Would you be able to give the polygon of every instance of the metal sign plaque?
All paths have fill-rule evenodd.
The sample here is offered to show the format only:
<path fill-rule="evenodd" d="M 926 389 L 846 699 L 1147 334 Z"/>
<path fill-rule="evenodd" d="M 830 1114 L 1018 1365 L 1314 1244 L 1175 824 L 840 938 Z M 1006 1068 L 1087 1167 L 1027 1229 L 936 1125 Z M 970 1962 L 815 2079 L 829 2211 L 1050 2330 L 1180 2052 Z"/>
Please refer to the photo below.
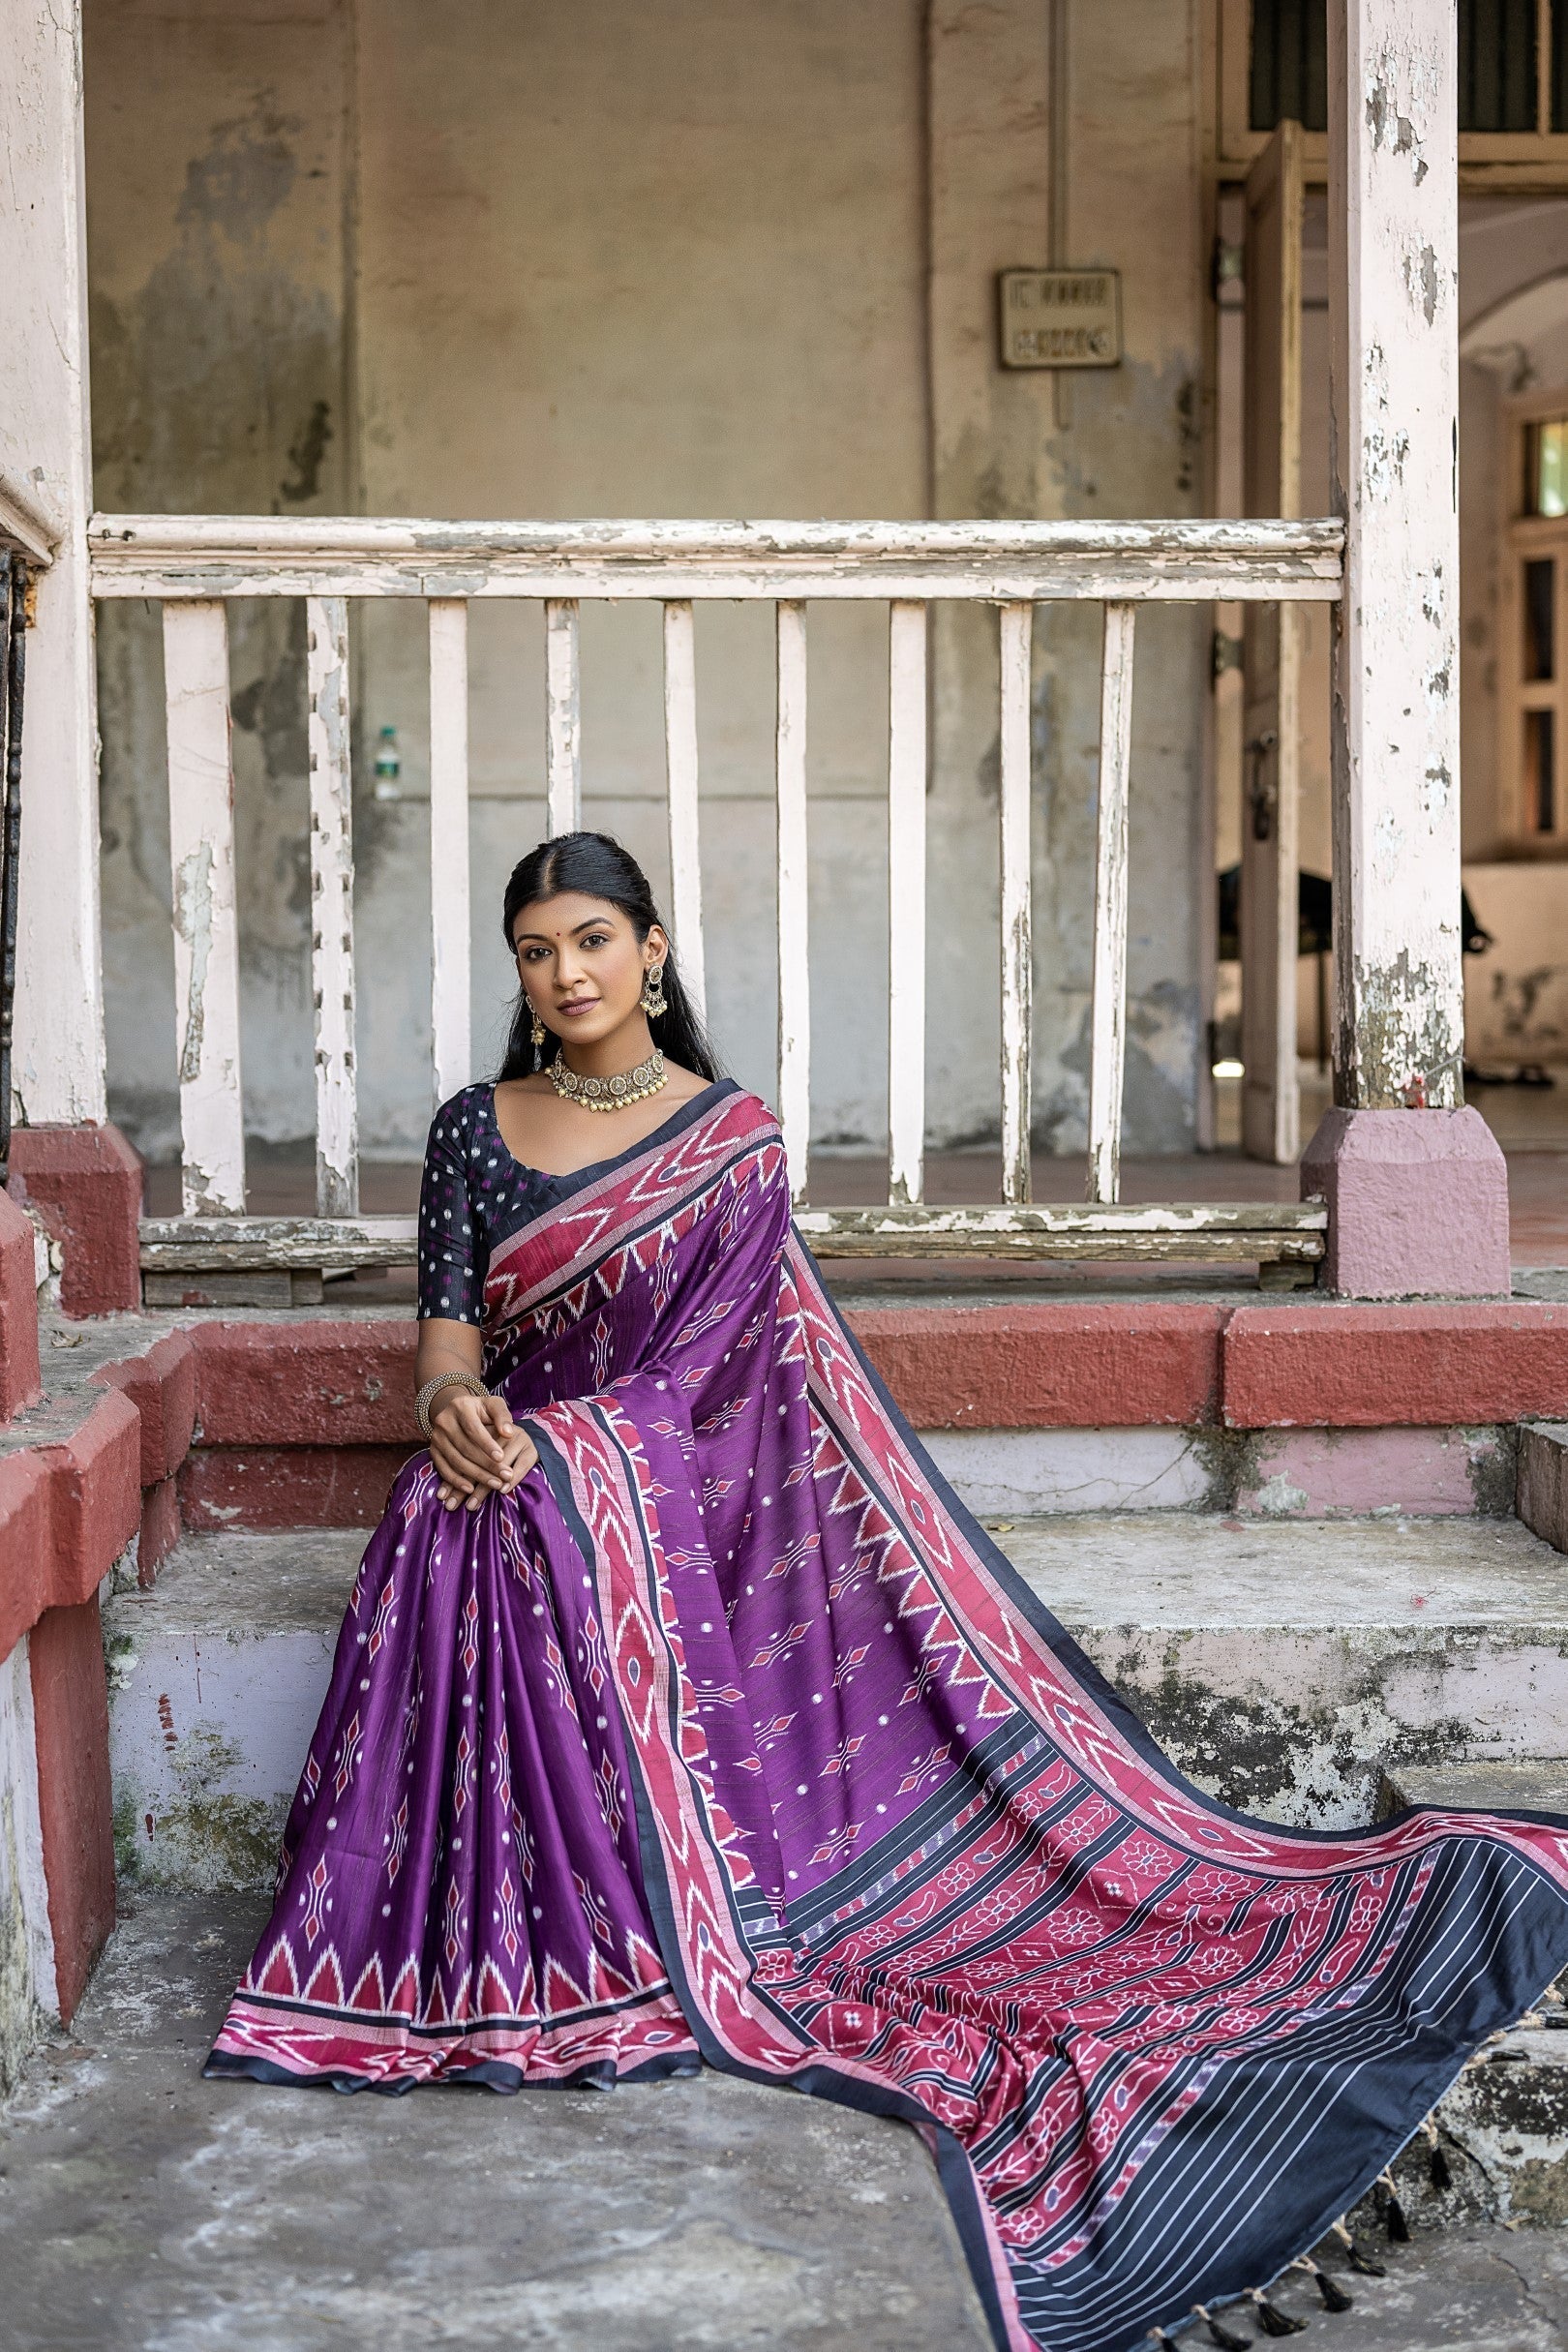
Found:
<path fill-rule="evenodd" d="M 1110 367 L 1119 363 L 1121 355 L 1121 310 L 1119 271 L 1012 269 L 999 274 L 1001 360 L 1004 367 L 1029 369 Z"/>

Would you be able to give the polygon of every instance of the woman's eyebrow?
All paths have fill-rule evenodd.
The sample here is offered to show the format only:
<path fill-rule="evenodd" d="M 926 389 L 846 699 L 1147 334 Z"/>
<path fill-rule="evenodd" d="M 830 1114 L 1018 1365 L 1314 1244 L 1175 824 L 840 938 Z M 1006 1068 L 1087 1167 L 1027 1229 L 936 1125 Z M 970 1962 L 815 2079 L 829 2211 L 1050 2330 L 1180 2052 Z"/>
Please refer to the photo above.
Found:
<path fill-rule="evenodd" d="M 609 919 L 594 917 L 586 920 L 572 928 L 572 936 L 588 928 L 605 927 Z M 534 933 L 522 933 L 514 936 L 514 950 L 526 940 L 533 940 L 550 945 L 549 935 Z"/>

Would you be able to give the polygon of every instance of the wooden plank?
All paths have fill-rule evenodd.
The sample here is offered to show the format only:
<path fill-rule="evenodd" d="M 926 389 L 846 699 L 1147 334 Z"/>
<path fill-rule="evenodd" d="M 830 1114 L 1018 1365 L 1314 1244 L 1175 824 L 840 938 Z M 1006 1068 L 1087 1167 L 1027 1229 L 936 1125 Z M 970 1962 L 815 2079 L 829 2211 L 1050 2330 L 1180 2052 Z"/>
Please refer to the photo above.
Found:
<path fill-rule="evenodd" d="M 1031 664 L 1033 607 L 1027 603 L 1003 607 L 1000 616 L 1001 1058 L 1003 1197 L 1008 1204 L 1028 1202 L 1031 1189 L 1031 1013 L 1032 992 L 1031 755 Z"/>
<path fill-rule="evenodd" d="M 1459 535 L 1456 459 L 1458 423 L 1457 14 L 1450 0 L 1349 0 L 1329 10 L 1330 429 L 1336 503 L 1350 519 L 1343 624 L 1334 632 L 1331 722 L 1337 990 L 1335 1102 L 1345 1108 L 1453 1107 L 1462 1100 L 1463 992 L 1461 941 Z"/>
<path fill-rule="evenodd" d="M 1088 1197 L 1094 1203 L 1117 1201 L 1125 1055 L 1129 808 L 1134 615 L 1132 606 L 1110 604 L 1105 607 L 1103 627 L 1100 765 L 1092 976 Z"/>
<path fill-rule="evenodd" d="M 927 616 L 924 604 L 894 601 L 890 610 L 889 897 L 890 963 L 889 1098 L 890 1113 L 890 1201 L 919 1204 L 923 1192 L 927 730 Z"/>
<path fill-rule="evenodd" d="M 806 756 L 806 618 L 804 604 L 781 600 L 776 609 L 776 717 L 778 1049 L 778 1108 L 789 1171 L 792 1201 L 805 1199 L 810 1128 L 810 1010 Z"/>
<path fill-rule="evenodd" d="M 140 1228 L 141 1266 L 166 1272 L 256 1268 L 411 1264 L 416 1261 L 417 1221 L 413 1216 L 354 1217 L 342 1219 L 221 1217 L 143 1220 Z"/>
<path fill-rule="evenodd" d="M 22 551 L 34 570 L 45 569 L 50 563 L 63 535 L 61 527 L 31 488 L 25 488 L 16 477 L 0 467 L 0 542 Z"/>
<path fill-rule="evenodd" d="M 240 1213 L 244 1207 L 244 1151 L 226 608 L 219 601 L 165 606 L 164 627 L 174 963 L 182 1147 L 182 1198 L 188 1217 Z"/>
<path fill-rule="evenodd" d="M 439 1103 L 469 1083 L 472 1073 L 470 1020 L 470 857 L 469 853 L 467 607 L 463 599 L 432 599 L 429 608 L 430 664 L 430 789 L 432 937 L 433 947 L 432 1013 L 435 1100 Z"/>
<path fill-rule="evenodd" d="M 1151 1256 L 1312 1262 L 1322 1255 L 1328 1214 L 1322 1203 L 1206 1204 L 1180 1202 L 1105 1209 L 1075 1204 L 1041 1204 L 1023 1208 L 894 1206 L 799 1211 L 797 1221 L 812 1249 L 821 1254 L 918 1255 Z M 338 1221 L 276 1218 L 191 1218 L 143 1221 L 140 1231 L 141 1265 L 166 1274 L 265 1268 L 411 1264 L 415 1259 L 417 1234 L 414 1217 L 360 1217 Z"/>
<path fill-rule="evenodd" d="M 96 595 L 175 598 L 280 594 L 542 596 L 555 602 L 595 596 L 904 599 L 949 596 L 996 601 L 1338 597 L 1343 531 L 1338 519 L 1005 523 L 719 523 L 456 524 L 367 518 L 99 517 L 92 523 L 93 590 Z"/>
<path fill-rule="evenodd" d="M 546 602 L 546 745 L 548 830 L 551 836 L 578 829 L 581 824 L 581 744 L 579 607 L 575 598 L 552 598 Z"/>
<path fill-rule="evenodd" d="M 1243 1148 L 1252 1159 L 1293 1164 L 1300 1149 L 1300 1093 L 1297 1059 L 1296 979 L 1299 916 L 1300 642 L 1294 607 L 1252 604 L 1246 609 L 1241 905 Z M 1301 126 L 1286 121 L 1279 126 L 1247 181 L 1244 463 L 1244 501 L 1254 513 L 1293 516 L 1300 504 L 1303 168 Z"/>
<path fill-rule="evenodd" d="M 700 858 L 699 773 L 694 618 L 690 601 L 671 601 L 663 606 L 664 693 L 669 839 L 672 882 L 671 917 L 681 980 L 700 1016 L 706 1017 L 706 989 Z"/>
<path fill-rule="evenodd" d="M 352 893 L 351 778 L 347 603 L 338 597 L 307 600 L 308 710 L 311 830 L 312 953 L 317 1116 L 317 1203 L 319 1216 L 352 1215 L 358 1210 L 358 1157 Z"/>
<path fill-rule="evenodd" d="M 805 1236 L 814 1254 L 820 1258 L 920 1259 L 1001 1258 L 1043 1262 L 1288 1263 L 1315 1264 L 1324 1253 L 1321 1242 L 1249 1232 L 1228 1234 L 1198 1231 L 1183 1236 L 1144 1233 L 1094 1235 L 1051 1234 L 938 1233 L 870 1237 L 836 1230 Z"/>

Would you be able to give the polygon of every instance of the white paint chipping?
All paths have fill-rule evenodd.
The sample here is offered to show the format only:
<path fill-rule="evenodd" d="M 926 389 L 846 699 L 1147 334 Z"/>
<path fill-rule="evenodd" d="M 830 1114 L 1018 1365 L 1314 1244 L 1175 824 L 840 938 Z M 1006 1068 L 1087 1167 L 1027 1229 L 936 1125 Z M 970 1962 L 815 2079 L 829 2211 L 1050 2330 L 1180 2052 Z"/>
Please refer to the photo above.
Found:
<path fill-rule="evenodd" d="M 924 604 L 895 601 L 890 612 L 889 863 L 890 948 L 889 1078 L 890 1128 L 890 1201 L 919 1204 L 923 1196 L 925 1011 L 927 718 L 927 613 Z"/>
<path fill-rule="evenodd" d="M 1458 420 L 1458 27 L 1452 0 L 1356 0 L 1329 11 L 1331 436 L 1334 502 L 1348 524 L 1343 620 L 1334 639 L 1333 764 L 1338 1101 L 1357 1107 L 1452 1106 L 1461 1100 L 1462 1039 L 1460 829 Z"/>
<path fill-rule="evenodd" d="M 1001 1029 L 1003 1198 L 1010 1204 L 1028 1202 L 1031 1191 L 1031 1068 L 1032 934 L 1031 873 L 1031 663 L 1033 606 L 1022 602 L 1003 607 L 1000 619 Z"/>
<path fill-rule="evenodd" d="M 672 887 L 670 913 L 682 981 L 700 1016 L 707 1015 L 700 857 L 698 732 L 694 617 L 690 601 L 675 600 L 663 606 L 664 691 L 668 820 Z"/>
<path fill-rule="evenodd" d="M 793 1202 L 805 1199 L 810 1127 L 810 1010 L 806 764 L 806 619 L 804 604 L 782 599 L 776 606 L 776 735 L 775 739 L 777 890 L 778 1022 L 777 1033 L 778 1112 L 785 1145 Z"/>
<path fill-rule="evenodd" d="M 176 1010 L 182 1137 L 182 1194 L 186 1216 L 244 1213 L 244 1167 L 227 634 L 226 605 L 216 600 L 164 606 L 164 628 Z"/>
<path fill-rule="evenodd" d="M 552 598 L 545 603 L 546 634 L 546 749 L 548 824 L 551 836 L 577 829 L 581 824 L 581 723 L 579 607 L 574 598 Z"/>
<path fill-rule="evenodd" d="M 37 1780 L 36 1737 L 28 1643 L 24 1636 L 0 1664 L 0 2096 L 12 2086 L 18 2063 L 34 2038 L 41 2017 L 53 2018 L 58 2012 L 53 1945 L 49 1926 Z"/>
<path fill-rule="evenodd" d="M 1099 806 L 1097 833 L 1091 1026 L 1088 1198 L 1093 1203 L 1114 1203 L 1118 1197 L 1126 1029 L 1129 803 L 1135 608 L 1124 603 L 1105 606 L 1103 628 Z"/>
<path fill-rule="evenodd" d="M 28 633 L 26 703 L 26 819 L 21 830 L 14 1073 L 17 1107 L 30 1123 L 103 1121 L 106 1116 L 100 884 L 96 664 L 86 529 L 92 501 L 80 5 L 12 7 L 0 13 L 0 153 L 5 159 L 5 199 L 0 204 L 0 283 L 5 288 L 6 331 L 0 339 L 0 466 L 22 495 L 11 507 L 12 526 L 28 531 L 30 507 L 54 534 L 55 558 L 37 578 L 37 625 Z"/>
<path fill-rule="evenodd" d="M 311 826 L 312 950 L 317 1115 L 316 1160 L 317 1215 L 324 1217 L 357 1214 L 359 1205 L 357 1101 L 354 1022 L 355 985 L 352 918 L 351 776 L 348 680 L 347 607 L 344 599 L 331 597 L 307 600 L 308 731 Z"/>
<path fill-rule="evenodd" d="M 983 522 L 695 522 L 632 519 L 570 523 L 451 523 L 394 518 L 105 515 L 92 518 L 93 593 L 101 598 L 301 594 L 535 596 L 549 599 L 566 632 L 569 601 L 588 597 L 924 600 L 941 595 L 988 602 L 1080 600 L 1338 599 L 1344 528 L 1334 519 Z"/>
<path fill-rule="evenodd" d="M 438 1104 L 469 1082 L 472 1072 L 470 1016 L 470 859 L 469 854 L 467 605 L 462 598 L 432 598 L 429 607 L 430 671 L 430 871 L 433 949 L 432 1010 L 435 1100 Z"/>

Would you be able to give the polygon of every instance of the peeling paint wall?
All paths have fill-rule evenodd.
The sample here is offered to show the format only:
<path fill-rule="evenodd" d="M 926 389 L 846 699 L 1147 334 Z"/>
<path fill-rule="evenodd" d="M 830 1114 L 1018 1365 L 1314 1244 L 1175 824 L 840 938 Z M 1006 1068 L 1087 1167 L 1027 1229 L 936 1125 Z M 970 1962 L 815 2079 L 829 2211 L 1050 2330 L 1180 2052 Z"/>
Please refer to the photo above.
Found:
<path fill-rule="evenodd" d="M 0 2100 L 15 2086 L 22 2062 L 56 2002 L 38 1802 L 36 1756 L 28 1645 L 24 1638 L 0 1664 Z"/>
<path fill-rule="evenodd" d="M 994 363 L 994 271 L 1047 256 L 1051 167 L 1045 19 L 1037 0 L 926 7 L 923 0 L 784 0 L 767 11 L 715 0 L 543 0 L 526 12 L 490 0 L 440 13 L 394 0 L 87 0 L 88 179 L 98 503 L 112 507 L 498 515 L 1173 515 L 1197 511 L 1197 388 L 1204 277 L 1191 6 L 1071 3 L 1066 258 L 1124 271 L 1125 365 L 1077 377 L 1062 423 L 1047 376 L 1003 375 Z M 886 620 L 882 609 L 810 614 L 814 1118 L 820 1139 L 880 1143 L 886 1122 Z M 430 1110 L 427 699 L 422 609 L 355 612 L 360 1129 L 369 1154 L 417 1150 Z M 303 613 L 240 607 L 233 618 L 235 748 L 247 1125 L 273 1140 L 311 1131 Z M 1134 723 L 1127 1147 L 1164 1151 L 1191 1145 L 1198 1020 L 1194 914 L 1207 617 L 1176 610 L 1141 621 Z M 929 1118 L 939 1143 L 996 1131 L 999 950 L 995 621 L 978 614 L 938 626 L 931 835 Z M 157 1155 L 176 1142 L 175 1068 L 157 615 L 107 613 L 101 630 L 112 1112 Z M 709 1004 L 723 1052 L 745 1081 L 772 1092 L 774 1013 L 771 623 L 767 610 L 715 607 L 697 617 Z M 1037 1130 L 1062 1151 L 1083 1146 L 1099 660 L 1098 610 L 1041 613 L 1036 652 Z M 471 619 L 475 1041 L 481 1068 L 498 1048 L 508 976 L 496 932 L 498 878 L 543 829 L 543 659 L 537 613 L 488 605 Z M 582 625 L 586 805 L 666 879 L 658 623 L 652 610 L 588 607 Z M 399 729 L 402 799 L 373 798 L 369 757 L 380 725 Z"/>

